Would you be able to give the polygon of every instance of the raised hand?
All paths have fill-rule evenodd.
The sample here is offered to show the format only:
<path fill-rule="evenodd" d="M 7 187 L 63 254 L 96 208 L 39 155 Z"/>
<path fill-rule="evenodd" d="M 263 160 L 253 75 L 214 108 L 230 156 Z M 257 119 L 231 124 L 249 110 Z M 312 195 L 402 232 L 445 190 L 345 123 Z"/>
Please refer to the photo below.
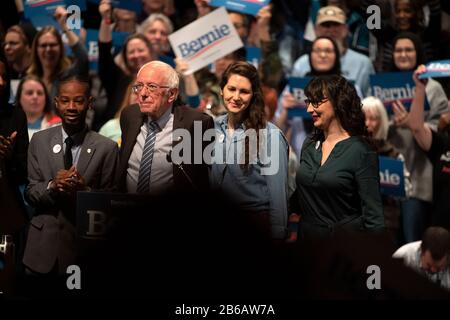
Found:
<path fill-rule="evenodd" d="M 58 23 L 64 31 L 65 29 L 66 31 L 66 22 L 68 14 L 67 10 L 62 6 L 58 6 L 55 10 L 54 16 Z"/>
<path fill-rule="evenodd" d="M 397 126 L 402 127 L 408 127 L 409 114 L 403 104 L 400 100 L 396 100 L 392 103 L 394 115 L 394 121 Z"/>
<path fill-rule="evenodd" d="M 108 0 L 102 0 L 99 5 L 99 12 L 102 18 L 102 20 L 109 24 L 111 23 L 111 19 L 112 9 L 111 2 Z"/>

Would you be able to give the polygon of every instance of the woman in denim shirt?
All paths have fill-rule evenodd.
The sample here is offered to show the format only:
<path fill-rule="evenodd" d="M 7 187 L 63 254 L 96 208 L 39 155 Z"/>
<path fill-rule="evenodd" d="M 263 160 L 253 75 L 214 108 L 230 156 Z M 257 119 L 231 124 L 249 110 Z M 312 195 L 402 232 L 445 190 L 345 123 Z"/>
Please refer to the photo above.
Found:
<path fill-rule="evenodd" d="M 214 159 L 211 172 L 211 183 L 213 188 L 221 191 L 223 195 L 232 201 L 255 222 L 256 226 L 261 228 L 265 231 L 270 232 L 273 238 L 282 239 L 286 236 L 287 216 L 288 146 L 286 139 L 278 128 L 266 120 L 263 97 L 258 72 L 251 64 L 244 62 L 237 62 L 230 65 L 223 74 L 220 85 L 222 95 L 227 114 L 217 118 L 215 122 L 216 134 L 216 142 L 214 152 Z"/>

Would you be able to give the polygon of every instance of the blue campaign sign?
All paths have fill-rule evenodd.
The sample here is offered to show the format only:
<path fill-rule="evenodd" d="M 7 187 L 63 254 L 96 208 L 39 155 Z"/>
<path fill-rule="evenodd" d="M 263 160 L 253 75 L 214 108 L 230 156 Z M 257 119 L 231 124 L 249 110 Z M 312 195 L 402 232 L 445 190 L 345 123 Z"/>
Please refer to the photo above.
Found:
<path fill-rule="evenodd" d="M 300 103 L 299 105 L 288 110 L 288 118 L 300 117 L 305 118 L 311 118 L 311 116 L 306 110 L 306 104 L 304 103 L 305 97 L 304 93 L 304 89 L 308 83 L 312 79 L 308 77 L 300 78 L 294 77 L 288 78 L 288 83 L 290 91 L 293 95 Z"/>
<path fill-rule="evenodd" d="M 380 156 L 379 159 L 380 189 L 381 194 L 386 195 L 398 197 L 405 197 L 404 169 L 404 162 L 396 159 Z"/>
<path fill-rule="evenodd" d="M 419 79 L 429 78 L 446 77 L 450 77 L 450 60 L 442 60 L 438 61 L 434 61 L 427 64 L 426 67 L 427 71 L 420 75 L 419 74 Z"/>
<path fill-rule="evenodd" d="M 80 9 L 81 11 L 85 11 L 87 9 L 87 5 L 86 1 L 88 0 L 66 0 L 68 6 L 71 5 L 77 5 Z"/>
<path fill-rule="evenodd" d="M 255 68 L 258 68 L 261 60 L 261 49 L 257 47 L 247 47 L 245 48 L 246 52 L 246 58 L 247 62 L 255 66 Z"/>
<path fill-rule="evenodd" d="M 230 10 L 252 15 L 255 16 L 261 8 L 269 4 L 271 0 L 211 0 L 208 4 L 214 7 L 220 7 L 222 6 Z"/>
<path fill-rule="evenodd" d="M 36 28 L 47 26 L 53 26 L 59 30 L 61 29 L 59 25 L 54 17 L 54 13 L 57 6 L 62 6 L 67 9 L 69 14 L 68 17 L 70 17 L 74 9 L 69 8 L 74 5 L 79 7 L 79 12 L 86 10 L 86 0 L 26 0 L 24 3 L 24 14 L 31 22 Z"/>
<path fill-rule="evenodd" d="M 389 114 L 393 114 L 392 107 L 392 102 L 396 100 L 400 100 L 408 111 L 409 111 L 414 96 L 415 88 L 415 84 L 412 78 L 412 72 L 391 72 L 387 73 L 379 73 L 374 75 L 370 75 L 370 95 L 377 97 L 383 102 Z M 429 104 L 427 98 L 425 101 L 425 110 L 429 110 Z"/>
<path fill-rule="evenodd" d="M 98 68 L 98 30 L 94 29 L 87 29 L 85 46 L 88 52 L 89 62 L 89 70 L 92 71 L 97 72 Z M 129 33 L 121 32 L 113 32 L 112 36 L 113 48 L 113 54 L 117 54 L 121 48 L 125 40 Z"/>
<path fill-rule="evenodd" d="M 113 8 L 117 8 L 124 9 L 136 12 L 139 15 L 142 11 L 142 0 L 111 0 L 111 4 Z M 87 0 L 92 3 L 99 4 L 101 0 Z"/>
<path fill-rule="evenodd" d="M 35 27 L 53 26 L 59 30 L 60 28 L 57 22 L 54 17 L 54 13 L 57 6 L 62 6 L 66 7 L 66 1 L 62 0 L 25 0 L 24 3 L 24 13 L 25 17 L 29 19 Z"/>

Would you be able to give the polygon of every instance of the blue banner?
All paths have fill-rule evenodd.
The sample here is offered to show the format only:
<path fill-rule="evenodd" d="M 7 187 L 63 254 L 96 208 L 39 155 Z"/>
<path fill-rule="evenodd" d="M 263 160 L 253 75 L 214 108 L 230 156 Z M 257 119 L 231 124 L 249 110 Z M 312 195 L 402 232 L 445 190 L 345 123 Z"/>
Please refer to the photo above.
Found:
<path fill-rule="evenodd" d="M 77 5 L 80 9 L 81 11 L 85 11 L 87 9 L 87 5 L 86 1 L 88 0 L 68 0 L 64 1 L 66 2 L 68 6 L 73 5 Z"/>
<path fill-rule="evenodd" d="M 111 4 L 113 8 L 118 8 L 136 12 L 139 15 L 142 11 L 142 0 L 111 0 Z M 90 2 L 94 3 L 98 5 L 99 4 L 101 0 L 87 0 Z"/>
<path fill-rule="evenodd" d="M 88 52 L 89 62 L 89 70 L 96 72 L 98 71 L 98 30 L 94 29 L 87 29 L 86 39 L 85 46 Z M 113 32 L 112 36 L 113 50 L 113 55 L 117 54 L 120 50 L 125 40 L 129 33 L 121 32 Z"/>
<path fill-rule="evenodd" d="M 429 78 L 446 77 L 450 77 L 450 60 L 442 60 L 438 61 L 434 61 L 427 64 L 426 67 L 427 71 L 420 75 L 419 74 L 419 79 Z"/>
<path fill-rule="evenodd" d="M 387 157 L 380 156 L 379 159 L 380 189 L 381 194 L 386 195 L 398 197 L 405 197 L 404 169 L 404 162 L 399 160 Z"/>
<path fill-rule="evenodd" d="M 62 6 L 66 7 L 66 2 L 63 0 L 25 0 L 24 3 L 24 14 L 26 18 L 28 18 L 35 27 L 53 26 L 59 30 L 60 29 L 59 25 L 54 17 L 55 10 L 58 6 Z"/>
<path fill-rule="evenodd" d="M 296 117 L 311 118 L 311 115 L 307 112 L 306 107 L 307 109 L 306 105 L 303 101 L 307 98 L 304 94 L 304 89 L 308 83 L 312 79 L 308 77 L 300 78 L 294 77 L 288 78 L 288 83 L 290 91 L 293 94 L 294 98 L 300 102 L 298 106 L 288 109 L 288 118 L 290 119 Z"/>
<path fill-rule="evenodd" d="M 48 26 L 53 26 L 59 30 L 61 29 L 54 16 L 55 11 L 57 6 L 62 6 L 67 9 L 68 9 L 69 13 L 68 18 L 74 13 L 70 11 L 70 6 L 74 5 L 79 7 L 79 12 L 86 10 L 86 0 L 26 0 L 24 3 L 24 13 L 25 17 L 29 19 L 36 28 Z"/>
<path fill-rule="evenodd" d="M 269 4 L 271 0 L 211 0 L 208 4 L 214 7 L 219 7 L 223 6 L 227 9 L 238 12 L 255 16 L 261 8 Z"/>
<path fill-rule="evenodd" d="M 415 84 L 412 78 L 412 72 L 391 72 L 387 73 L 379 73 L 374 75 L 370 75 L 370 91 L 369 95 L 372 95 L 380 99 L 384 104 L 389 114 L 393 114 L 392 107 L 392 101 L 398 100 L 402 102 L 408 112 L 409 110 L 414 96 L 415 88 Z M 425 110 L 429 110 L 429 104 L 427 99 L 425 99 Z"/>
<path fill-rule="evenodd" d="M 260 61 L 261 61 L 261 49 L 257 47 L 245 47 L 246 53 L 246 61 L 254 66 L 258 69 Z"/>

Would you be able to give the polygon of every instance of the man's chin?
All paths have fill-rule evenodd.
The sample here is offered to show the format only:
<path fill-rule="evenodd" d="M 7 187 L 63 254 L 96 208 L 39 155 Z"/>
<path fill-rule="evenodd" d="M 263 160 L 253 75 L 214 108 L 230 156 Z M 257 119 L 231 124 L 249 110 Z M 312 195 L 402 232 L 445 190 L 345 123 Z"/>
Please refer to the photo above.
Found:
<path fill-rule="evenodd" d="M 154 113 L 154 109 L 150 106 L 144 106 L 140 105 L 140 109 L 141 113 L 149 114 L 153 114 Z"/>

